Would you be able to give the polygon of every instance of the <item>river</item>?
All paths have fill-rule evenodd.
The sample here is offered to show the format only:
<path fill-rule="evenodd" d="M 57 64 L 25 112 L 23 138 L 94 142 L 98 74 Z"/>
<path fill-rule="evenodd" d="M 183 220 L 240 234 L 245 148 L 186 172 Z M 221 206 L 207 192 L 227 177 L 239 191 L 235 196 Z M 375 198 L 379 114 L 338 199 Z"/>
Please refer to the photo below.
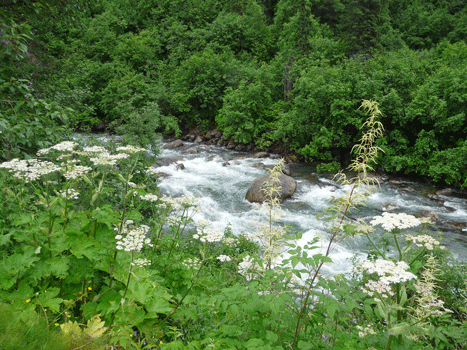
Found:
<path fill-rule="evenodd" d="M 229 224 L 234 233 L 249 233 L 255 230 L 255 221 L 264 220 L 255 204 L 250 203 L 244 199 L 247 189 L 254 179 L 265 174 L 268 170 L 252 166 L 261 161 L 268 169 L 277 162 L 278 155 L 260 159 L 254 158 L 253 154 L 232 151 L 220 146 L 186 143 L 184 147 L 174 150 L 163 149 L 158 159 L 174 159 L 176 163 L 159 167 L 158 171 L 164 174 L 159 185 L 161 193 L 173 196 L 191 194 L 197 198 L 202 209 L 195 219 L 209 219 L 216 228 L 223 229 Z M 467 222 L 467 200 L 463 193 L 457 192 L 447 195 L 439 194 L 436 199 L 428 197 L 434 190 L 425 184 L 413 181 L 400 179 L 381 183 L 380 188 L 368 197 L 368 204 L 353 211 L 351 215 L 368 219 L 383 212 L 383 207 L 390 203 L 398 208 L 391 212 L 403 212 L 414 215 L 421 210 L 433 211 L 439 214 L 439 221 L 429 229 L 435 232 L 441 232 L 444 236 L 442 243 L 456 258 L 467 261 L 467 231 L 465 227 L 456 228 L 452 225 Z M 297 190 L 291 199 L 284 200 L 282 204 L 285 213 L 284 222 L 295 230 L 303 232 L 303 237 L 298 243 L 302 245 L 318 235 L 325 245 L 327 236 L 325 223 L 317 218 L 330 204 L 331 198 L 343 196 L 349 187 L 337 184 L 330 175 L 313 173 L 312 169 L 304 164 L 290 169 L 298 184 Z M 330 267 L 330 273 L 348 272 L 351 265 L 348 259 L 357 254 L 358 259 L 364 259 L 364 249 L 368 242 L 362 237 L 347 240 L 338 246 L 332 253 L 332 259 L 337 263 Z M 184 154 L 186 150 L 195 147 L 197 151 L 195 154 Z M 184 169 L 177 169 L 180 163 L 184 164 Z"/>

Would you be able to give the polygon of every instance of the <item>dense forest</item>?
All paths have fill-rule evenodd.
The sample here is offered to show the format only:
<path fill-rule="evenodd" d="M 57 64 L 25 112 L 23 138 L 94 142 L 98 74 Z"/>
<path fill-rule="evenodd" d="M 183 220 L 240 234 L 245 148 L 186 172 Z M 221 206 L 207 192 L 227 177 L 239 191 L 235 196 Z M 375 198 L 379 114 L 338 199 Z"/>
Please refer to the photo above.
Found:
<path fill-rule="evenodd" d="M 367 176 L 370 170 L 421 178 L 440 185 L 467 188 L 467 1 L 461 0 L 1 0 L 0 13 L 0 350 L 25 350 L 270 350 L 467 349 L 467 265 L 446 250 L 455 245 L 465 250 L 465 223 L 445 249 L 436 211 L 422 210 L 413 215 L 402 210 L 382 211 L 373 216 L 361 210 L 378 187 L 374 176 Z M 341 173 L 330 198 L 323 199 L 323 213 L 312 219 L 320 224 L 300 233 L 286 224 L 289 211 L 283 211 L 278 197 L 286 161 L 279 159 L 268 175 L 263 205 L 251 204 L 253 225 L 238 233 L 228 222 L 224 228 L 211 223 L 212 209 L 186 191 L 179 198 L 161 194 L 158 168 L 154 167 L 154 142 L 162 136 L 178 137 L 191 130 L 220 131 L 225 140 L 267 150 L 281 147 L 295 157 L 316 163 L 318 172 L 332 172 L 344 167 L 351 172 Z M 84 134 L 85 143 L 72 138 L 75 131 L 113 132 L 107 143 Z M 465 221 L 465 210 L 436 204 L 438 209 Z M 351 256 L 339 249 L 347 243 Z M 364 248 L 361 253 L 352 247 L 353 242 Z"/>
<path fill-rule="evenodd" d="M 377 101 L 383 114 L 384 134 L 377 144 L 384 152 L 378 158 L 379 170 L 397 174 L 405 174 L 459 187 L 467 187 L 467 5 L 464 0 L 229 0 L 84 0 L 60 1 L 4 0 L 0 6 L 0 59 L 2 63 L 0 79 L 0 160 L 29 156 L 63 137 L 72 129 L 107 129 L 141 142 L 150 142 L 158 134 L 177 135 L 196 125 L 203 130 L 218 128 L 226 138 L 263 148 L 279 143 L 304 159 L 320 162 L 319 170 L 332 171 L 348 164 L 351 149 L 361 136 L 365 114 L 359 107 L 363 99 Z"/>

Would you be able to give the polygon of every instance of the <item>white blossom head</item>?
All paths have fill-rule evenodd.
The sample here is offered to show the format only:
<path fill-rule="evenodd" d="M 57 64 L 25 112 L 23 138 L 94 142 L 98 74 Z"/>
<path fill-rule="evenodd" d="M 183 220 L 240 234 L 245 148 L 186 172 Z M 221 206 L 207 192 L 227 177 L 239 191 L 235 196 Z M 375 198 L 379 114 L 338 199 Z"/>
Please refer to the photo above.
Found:
<path fill-rule="evenodd" d="M 60 170 L 61 168 L 53 163 L 48 161 L 44 161 L 36 159 L 32 159 L 20 160 L 15 158 L 13 160 L 6 162 L 0 164 L 0 168 L 8 169 L 10 173 L 13 173 L 13 177 L 24 180 L 26 182 L 30 182 L 38 179 L 42 176 L 55 172 Z"/>
<path fill-rule="evenodd" d="M 133 261 L 131 264 L 133 266 L 142 267 L 147 266 L 151 264 L 151 261 L 145 258 L 138 258 L 134 260 Z"/>
<path fill-rule="evenodd" d="M 225 255 L 220 255 L 217 257 L 217 261 L 218 260 L 222 262 L 226 262 L 231 261 L 231 258 L 229 256 Z"/>
<path fill-rule="evenodd" d="M 413 236 L 408 234 L 404 236 L 408 242 L 412 242 L 414 244 L 418 247 L 424 247 L 428 250 L 433 250 L 435 246 L 439 246 L 440 248 L 445 248 L 441 246 L 440 246 L 440 242 L 432 237 L 428 235 L 424 234 L 423 235 Z"/>
<path fill-rule="evenodd" d="M 391 231 L 395 229 L 405 229 L 418 226 L 422 222 L 414 216 L 408 214 L 402 213 L 397 214 L 393 213 L 384 212 L 381 216 L 377 216 L 369 223 L 374 226 L 381 225 L 383 229 L 387 231 Z"/>
<path fill-rule="evenodd" d="M 418 277 L 409 271 L 407 271 L 409 268 L 408 264 L 403 261 L 399 261 L 396 263 L 390 260 L 379 259 L 372 261 L 366 261 L 362 263 L 358 266 L 360 270 L 366 272 L 370 274 L 376 273 L 380 277 L 379 281 L 385 284 L 395 284 L 405 282 L 409 280 L 415 279 Z"/>
<path fill-rule="evenodd" d="M 133 251 L 141 251 L 145 245 L 153 248 L 153 244 L 151 244 L 151 239 L 147 237 L 150 228 L 146 225 L 142 225 L 133 229 L 123 228 L 121 234 L 118 234 L 114 237 L 117 241 L 117 250 L 122 250 L 130 252 Z"/>
<path fill-rule="evenodd" d="M 143 148 L 130 145 L 126 145 L 128 146 L 121 146 L 116 148 L 116 151 L 119 152 L 125 152 L 130 154 L 135 153 L 141 152 L 147 150 Z"/>

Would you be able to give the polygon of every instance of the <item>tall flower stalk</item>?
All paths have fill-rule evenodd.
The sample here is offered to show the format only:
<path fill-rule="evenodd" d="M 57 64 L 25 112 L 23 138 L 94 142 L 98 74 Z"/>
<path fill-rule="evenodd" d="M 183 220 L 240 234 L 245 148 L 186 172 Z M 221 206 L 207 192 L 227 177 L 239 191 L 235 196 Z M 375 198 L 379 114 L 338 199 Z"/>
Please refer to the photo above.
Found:
<path fill-rule="evenodd" d="M 341 198 L 335 199 L 332 206 L 328 212 L 332 213 L 333 222 L 330 228 L 330 237 L 324 254 L 318 254 L 314 256 L 314 261 L 304 257 L 303 261 L 307 262 L 307 265 L 311 263 L 310 275 L 306 282 L 306 292 L 304 297 L 297 312 L 297 318 L 292 346 L 293 349 L 297 344 L 299 335 L 301 331 L 305 326 L 309 317 L 309 309 L 313 294 L 319 282 L 319 278 L 324 263 L 332 261 L 329 256 L 332 251 L 336 246 L 340 237 L 345 237 L 345 234 L 350 235 L 355 235 L 355 227 L 347 217 L 350 210 L 367 201 L 367 195 L 358 191 L 358 187 L 366 186 L 369 192 L 374 188 L 375 180 L 368 178 L 367 174 L 369 170 L 373 170 L 372 165 L 376 160 L 379 151 L 383 151 L 375 143 L 378 137 L 382 135 L 384 129 L 382 123 L 378 120 L 382 115 L 377 103 L 373 101 L 364 100 L 360 108 L 364 108 L 369 116 L 367 120 L 362 126 L 366 130 L 359 142 L 351 149 L 355 157 L 349 168 L 350 171 L 354 171 L 358 173 L 356 177 L 348 180 L 345 174 L 341 173 L 337 175 L 340 183 L 346 185 L 350 184 L 352 188 Z"/>

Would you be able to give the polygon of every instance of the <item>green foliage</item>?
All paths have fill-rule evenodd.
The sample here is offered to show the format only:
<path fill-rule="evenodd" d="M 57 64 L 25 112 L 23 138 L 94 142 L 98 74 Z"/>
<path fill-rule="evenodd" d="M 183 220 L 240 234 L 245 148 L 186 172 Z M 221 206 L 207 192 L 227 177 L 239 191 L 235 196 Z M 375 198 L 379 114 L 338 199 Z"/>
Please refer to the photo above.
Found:
<path fill-rule="evenodd" d="M 41 315 L 36 315 L 28 320 L 24 320 L 19 317 L 12 306 L 4 303 L 0 303 L 0 311 L 3 317 L 0 321 L 0 333 L 2 336 L 0 339 L 0 348 L 6 350 L 15 350 L 17 349 L 32 350 L 42 349 L 47 350 L 63 350 L 68 349 L 64 337 L 56 330 L 50 330 L 47 323 Z"/>
<path fill-rule="evenodd" d="M 246 77 L 239 82 L 238 86 L 227 90 L 223 101 L 223 105 L 216 117 L 217 124 L 226 137 L 232 136 L 235 141 L 244 143 L 257 142 L 261 135 L 273 128 L 277 119 L 282 101 L 274 102 L 280 92 L 280 87 L 277 83 L 277 74 L 273 73 L 270 65 L 265 64 L 256 69 L 252 68 L 245 71 Z"/>

